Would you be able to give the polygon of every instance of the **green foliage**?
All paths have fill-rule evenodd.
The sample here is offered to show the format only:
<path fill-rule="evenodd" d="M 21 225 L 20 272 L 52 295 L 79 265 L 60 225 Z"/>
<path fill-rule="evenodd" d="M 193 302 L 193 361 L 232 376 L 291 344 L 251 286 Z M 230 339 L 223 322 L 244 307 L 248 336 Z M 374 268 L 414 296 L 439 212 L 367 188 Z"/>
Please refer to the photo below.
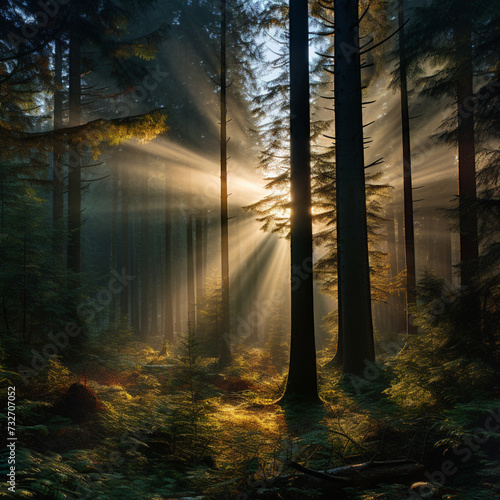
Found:
<path fill-rule="evenodd" d="M 48 360 L 44 368 L 34 377 L 30 381 L 28 388 L 30 394 L 37 397 L 53 401 L 56 396 L 62 394 L 63 391 L 67 389 L 72 381 L 74 381 L 74 376 L 66 366 L 61 362 L 60 358 L 55 357 Z"/>
<path fill-rule="evenodd" d="M 462 304 L 463 296 L 457 292 L 445 288 L 443 281 L 430 274 L 426 274 L 419 285 L 419 305 L 414 309 L 416 323 L 419 328 L 419 333 L 409 339 L 409 343 L 394 360 L 393 367 L 396 378 L 387 392 L 398 404 L 411 411 L 440 411 L 444 408 L 450 408 L 459 403 L 493 393 L 497 386 L 495 369 L 487 363 L 470 331 L 464 331 L 463 325 L 468 323 L 463 318 Z"/>

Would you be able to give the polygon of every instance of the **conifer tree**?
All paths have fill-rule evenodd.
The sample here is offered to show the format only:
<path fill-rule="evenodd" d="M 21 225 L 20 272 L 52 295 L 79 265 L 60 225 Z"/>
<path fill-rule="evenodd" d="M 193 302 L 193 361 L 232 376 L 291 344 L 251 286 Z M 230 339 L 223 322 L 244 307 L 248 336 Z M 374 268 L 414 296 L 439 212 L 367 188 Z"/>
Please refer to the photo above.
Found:
<path fill-rule="evenodd" d="M 290 59 L 290 204 L 291 288 L 291 326 L 290 361 L 286 387 L 281 401 L 298 398 L 314 402 L 318 401 L 313 300 L 313 256 L 310 163 L 310 132 L 308 38 L 308 27 L 309 13 L 307 0 L 290 0 L 289 9 L 290 31 L 289 39 Z"/>
<path fill-rule="evenodd" d="M 334 5 L 335 27 L 335 129 L 337 212 L 337 241 L 340 266 L 340 289 L 342 309 L 344 362 L 343 369 L 345 373 L 359 375 L 363 373 L 366 362 L 374 361 L 374 347 L 370 291 L 365 186 L 361 75 L 361 62 L 360 58 L 358 2 L 349 0 L 336 0 Z"/>

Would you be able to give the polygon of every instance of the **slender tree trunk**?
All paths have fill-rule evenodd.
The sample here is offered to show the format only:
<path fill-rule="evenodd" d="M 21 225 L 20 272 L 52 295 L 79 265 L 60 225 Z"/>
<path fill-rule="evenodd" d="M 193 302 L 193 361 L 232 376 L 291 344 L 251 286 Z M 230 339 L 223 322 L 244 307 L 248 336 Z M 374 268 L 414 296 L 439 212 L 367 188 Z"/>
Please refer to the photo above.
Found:
<path fill-rule="evenodd" d="M 478 236 L 477 217 L 474 204 L 476 197 L 475 159 L 474 114 L 469 102 L 473 95 L 472 43 L 471 38 L 471 26 L 469 22 L 456 31 L 456 42 L 463 52 L 458 55 L 461 60 L 460 76 L 457 85 L 458 131 L 458 166 L 459 188 L 460 238 L 461 284 L 466 287 L 470 287 L 472 283 L 478 254 Z"/>
<path fill-rule="evenodd" d="M 257 254 L 255 232 L 252 231 L 251 247 L 248 256 L 248 265 L 250 270 L 249 277 L 245 284 L 246 294 L 246 301 L 244 311 L 244 317 L 248 318 L 248 323 L 250 326 L 250 332 L 245 342 L 249 345 L 255 345 L 259 343 L 259 322 L 251 321 L 250 318 L 257 317 L 256 305 L 258 301 L 257 291 L 258 285 L 257 278 L 259 274 L 258 269 Z"/>
<path fill-rule="evenodd" d="M 129 261 L 129 191 L 130 187 L 129 174 L 129 169 L 123 151 L 120 157 L 122 163 L 121 168 L 122 173 L 121 177 L 121 252 L 122 266 L 125 275 L 129 275 L 130 266 Z M 129 290 L 131 289 L 130 285 L 124 287 L 121 292 L 120 299 L 120 310 L 122 315 L 127 317 L 128 321 L 129 307 Z"/>
<path fill-rule="evenodd" d="M 53 238 L 52 243 L 53 255 L 60 258 L 64 255 L 63 221 L 64 215 L 64 181 L 63 172 L 64 147 L 59 142 L 54 145 L 53 152 L 53 211 L 52 215 L 53 221 Z M 54 130 L 58 130 L 62 128 L 63 124 L 62 112 L 63 102 L 62 83 L 63 45 L 60 39 L 55 40 L 54 65 L 54 84 L 56 88 L 54 95 Z"/>
<path fill-rule="evenodd" d="M 137 242 L 137 224 L 138 212 L 137 208 L 138 203 L 136 201 L 134 204 L 136 208 L 135 215 L 132 220 L 131 229 L 130 252 L 130 263 L 132 274 L 137 277 L 132 284 L 131 291 L 131 324 L 138 337 L 140 338 L 140 325 L 139 302 L 140 295 L 139 294 L 139 287 L 141 276 L 141 271 L 139 265 L 140 254 Z"/>
<path fill-rule="evenodd" d="M 202 293 L 203 285 L 202 281 L 203 267 L 203 240 L 202 242 L 203 220 L 200 211 L 198 211 L 195 223 L 195 235 L 196 257 L 196 326 L 200 325 L 202 304 Z"/>
<path fill-rule="evenodd" d="M 475 136 L 473 108 L 470 104 L 474 95 L 473 78 L 472 27 L 470 22 L 466 22 L 456 29 L 455 37 L 460 65 L 459 76 L 457 84 L 458 140 L 459 221 L 460 227 L 460 267 L 461 285 L 466 288 L 462 308 L 463 316 L 467 322 L 471 337 L 481 340 L 481 306 L 479 298 L 474 289 L 474 280 L 477 269 L 477 261 L 479 256 L 478 239 L 478 226 L 476 208 Z M 473 347 L 478 350 L 482 348 L 482 342 L 476 342 Z"/>
<path fill-rule="evenodd" d="M 228 230 L 228 201 L 227 178 L 227 110 L 226 106 L 227 92 L 227 82 L 226 41 L 227 31 L 226 8 L 226 0 L 221 0 L 221 86 L 220 119 L 221 123 L 220 142 L 221 184 L 221 203 L 220 210 L 221 232 L 221 269 L 222 291 L 221 332 L 222 336 L 219 347 L 219 364 L 224 365 L 229 363 L 231 357 L 230 344 L 230 302 L 229 279 L 229 253 Z"/>
<path fill-rule="evenodd" d="M 68 268 L 76 273 L 81 273 L 81 167 L 80 146 L 71 146 L 68 157 L 69 170 L 68 179 Z M 72 30 L 70 36 L 69 61 L 69 126 L 74 127 L 80 125 L 81 121 L 81 41 L 76 30 Z"/>
<path fill-rule="evenodd" d="M 140 192 L 141 202 L 141 303 L 140 301 L 141 321 L 140 327 L 141 339 L 143 342 L 147 341 L 149 334 L 149 256 L 148 252 L 149 244 L 149 214 L 148 191 L 148 176 L 143 166 L 140 173 L 141 179 L 141 188 Z M 143 160 L 145 159 L 141 156 Z"/>
<path fill-rule="evenodd" d="M 193 216 L 188 213 L 186 229 L 187 253 L 187 286 L 188 290 L 187 297 L 187 309 L 188 313 L 187 317 L 188 323 L 188 332 L 190 339 L 195 330 L 195 290 L 194 267 L 193 237 Z"/>
<path fill-rule="evenodd" d="M 150 300 L 151 304 L 151 320 L 150 335 L 152 340 L 156 343 L 156 339 L 158 335 L 158 292 L 157 273 L 153 272 L 151 276 L 151 288 L 150 286 L 151 296 Z M 152 246 L 150 251 L 151 261 L 153 270 L 157 261 L 158 263 L 157 241 L 156 230 L 156 225 L 154 220 L 152 231 Z"/>
<path fill-rule="evenodd" d="M 398 18 L 399 22 L 399 54 L 401 86 L 402 141 L 403 153 L 403 176 L 405 239 L 406 288 L 406 301 L 405 305 L 406 313 L 406 331 L 410 334 L 415 334 L 417 330 L 413 323 L 412 317 L 409 311 L 410 305 L 415 303 L 416 278 L 413 207 L 412 172 L 411 160 L 410 131 L 407 80 L 407 72 L 405 51 L 404 10 L 404 0 L 399 0 Z"/>
<path fill-rule="evenodd" d="M 172 266 L 172 219 L 171 215 L 172 205 L 172 188 L 171 190 L 172 178 L 165 172 L 165 178 L 166 182 L 165 187 L 165 269 L 164 288 L 165 292 L 164 299 L 164 315 L 163 322 L 164 330 L 163 349 L 166 351 L 167 344 L 171 345 L 174 341 L 173 312 L 173 304 L 172 289 L 173 285 Z"/>
<path fill-rule="evenodd" d="M 336 0 L 334 5 L 335 25 L 335 115 L 337 194 L 338 245 L 341 268 L 342 319 L 344 335 L 344 373 L 362 375 L 365 368 L 365 363 L 374 361 L 374 348 L 370 290 L 365 189 L 361 78 L 359 39 L 358 2 L 350 0 Z"/>
<path fill-rule="evenodd" d="M 313 300 L 313 253 L 311 197 L 310 162 L 310 118 L 309 95 L 308 26 L 308 0 L 290 0 L 289 7 L 290 31 L 289 43 L 290 53 L 290 136 L 291 158 L 291 219 L 291 336 L 289 368 L 287 382 L 282 400 L 297 398 L 314 402 L 318 400 Z"/>
<path fill-rule="evenodd" d="M 174 271 L 175 293 L 175 332 L 180 333 L 182 330 L 182 322 L 181 301 L 181 284 L 180 286 L 181 274 L 179 266 L 174 266 Z"/>
<path fill-rule="evenodd" d="M 119 176 L 116 152 L 113 156 L 112 171 L 112 209 L 111 232 L 110 264 L 110 271 L 117 270 L 118 242 L 118 205 L 119 183 Z M 109 314 L 109 325 L 113 327 L 116 323 L 117 303 L 118 296 L 113 293 L 111 300 Z"/>
<path fill-rule="evenodd" d="M 203 220 L 203 252 L 202 279 L 203 287 L 202 291 L 205 292 L 205 285 L 207 281 L 208 271 L 207 267 L 208 255 L 208 230 L 209 232 L 208 216 L 206 213 Z"/>

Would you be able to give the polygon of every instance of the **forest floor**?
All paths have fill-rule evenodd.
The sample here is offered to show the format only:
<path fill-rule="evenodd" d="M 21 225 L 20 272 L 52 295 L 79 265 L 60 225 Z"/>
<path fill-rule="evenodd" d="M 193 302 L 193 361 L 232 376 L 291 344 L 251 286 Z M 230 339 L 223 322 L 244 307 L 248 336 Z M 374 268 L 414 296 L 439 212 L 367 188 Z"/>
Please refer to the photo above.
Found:
<path fill-rule="evenodd" d="M 60 499 L 145 499 L 158 500 L 178 498 L 228 499 L 408 499 L 419 498 L 500 500 L 500 433 L 489 424 L 500 422 L 499 405 L 495 408 L 464 407 L 446 412 L 423 410 L 419 413 L 401 407 L 384 392 L 388 385 L 388 373 L 384 372 L 357 391 L 333 370 L 320 370 L 319 378 L 322 407 L 285 408 L 272 403 L 282 391 L 284 377 L 262 350 L 248 349 L 237 357 L 231 368 L 219 374 L 213 359 L 192 356 L 160 357 L 156 351 L 139 344 L 130 344 L 128 348 L 103 360 L 103 353 L 83 366 L 68 368 L 60 360 L 53 360 L 25 386 L 16 373 L 4 371 L 2 385 L 8 383 L 17 387 L 16 416 L 16 493 L 5 491 L 0 496 L 11 498 Z M 401 460 L 421 465 L 416 473 L 402 476 L 398 468 L 370 481 L 360 477 L 336 483 L 298 472 L 289 466 L 291 461 L 318 472 L 341 466 Z"/>

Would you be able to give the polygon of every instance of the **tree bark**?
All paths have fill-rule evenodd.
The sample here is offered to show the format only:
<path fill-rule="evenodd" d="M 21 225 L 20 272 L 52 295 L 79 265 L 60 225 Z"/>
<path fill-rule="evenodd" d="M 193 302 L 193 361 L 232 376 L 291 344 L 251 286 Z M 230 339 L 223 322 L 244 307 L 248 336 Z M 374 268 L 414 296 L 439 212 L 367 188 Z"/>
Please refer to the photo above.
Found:
<path fill-rule="evenodd" d="M 194 267 L 193 236 L 193 218 L 192 214 L 188 213 L 187 218 L 186 232 L 187 250 L 187 291 L 188 289 L 187 298 L 187 309 L 188 313 L 187 317 L 188 325 L 188 333 L 190 338 L 194 334 L 195 328 L 195 290 Z"/>
<path fill-rule="evenodd" d="M 290 0 L 289 7 L 290 31 L 289 43 L 290 53 L 290 131 L 291 165 L 290 179 L 291 199 L 290 231 L 291 241 L 291 337 L 289 371 L 285 390 L 281 400 L 298 399 L 314 402 L 318 400 L 313 300 L 313 258 L 310 164 L 310 126 L 308 36 L 308 0 Z"/>
<path fill-rule="evenodd" d="M 402 141 L 403 153 L 403 182 L 404 204 L 405 244 L 406 286 L 406 301 L 405 305 L 406 315 L 406 331 L 410 334 L 415 334 L 417 330 L 413 323 L 412 317 L 409 311 L 410 305 L 415 303 L 416 299 L 415 295 L 416 285 L 415 251 L 414 236 L 413 203 L 412 174 L 410 136 L 409 109 L 408 104 L 407 73 L 405 54 L 404 9 L 404 0 L 399 0 L 398 18 L 399 24 L 399 53 L 401 88 Z"/>
<path fill-rule="evenodd" d="M 167 344 L 172 344 L 174 339 L 173 316 L 173 304 L 172 289 L 173 285 L 172 268 L 172 226 L 171 207 L 172 189 L 171 191 L 172 178 L 166 172 L 165 175 L 165 267 L 164 288 L 165 292 L 164 301 L 164 312 L 163 325 L 164 329 L 163 348 L 166 349 Z"/>
<path fill-rule="evenodd" d="M 81 155 L 79 144 L 70 147 L 68 158 L 69 169 L 68 180 L 68 268 L 75 273 L 81 273 Z M 73 127 L 80 125 L 81 121 L 81 41 L 76 30 L 72 30 L 70 34 L 69 63 L 69 119 L 68 126 Z"/>
<path fill-rule="evenodd" d="M 122 266 L 125 275 L 129 275 L 130 266 L 129 261 L 129 192 L 130 188 L 129 171 L 129 167 L 122 152 L 120 155 L 121 165 L 121 248 L 121 254 Z M 129 292 L 130 286 L 124 286 L 121 292 L 120 299 L 120 310 L 122 315 L 127 317 L 128 321 L 129 309 Z"/>
<path fill-rule="evenodd" d="M 364 162 L 361 77 L 359 39 L 358 2 L 350 0 L 336 0 L 334 5 L 335 25 L 335 116 L 337 195 L 338 245 L 341 268 L 342 320 L 344 335 L 344 373 L 362 375 L 366 362 L 374 361 L 374 347 L 371 305 L 367 233 Z"/>
<path fill-rule="evenodd" d="M 53 150 L 53 211 L 52 215 L 53 219 L 53 256 L 61 258 L 64 254 L 64 234 L 63 230 L 64 208 L 64 183 L 63 170 L 64 148 L 60 143 L 55 143 Z M 62 128 L 63 124 L 62 109 L 63 105 L 62 80 L 63 52 L 63 45 L 60 39 L 55 40 L 54 63 L 54 84 L 56 88 L 54 95 L 54 130 L 58 130 Z"/>
<path fill-rule="evenodd" d="M 131 212 L 136 214 L 132 219 L 131 229 L 130 250 L 130 265 L 132 273 L 136 278 L 132 284 L 131 291 L 131 324 L 138 337 L 140 338 L 140 327 L 139 300 L 140 296 L 139 292 L 139 288 L 141 276 L 141 272 L 139 264 L 140 253 L 137 241 L 137 219 L 140 214 L 138 213 L 139 209 L 137 201 L 134 204 L 136 209 Z"/>
<path fill-rule="evenodd" d="M 460 244 L 460 262 L 461 284 L 465 289 L 463 305 L 464 316 L 467 320 L 470 326 L 471 335 L 477 338 L 481 336 L 480 317 L 481 319 L 480 301 L 473 288 L 479 254 L 478 243 L 478 226 L 476 210 L 475 136 L 474 125 L 474 112 L 470 102 L 474 95 L 473 84 L 472 39 L 472 27 L 470 22 L 466 22 L 456 29 L 455 39 L 458 50 L 457 56 L 459 60 L 460 68 L 457 85 L 458 137 L 458 164 Z"/>
<path fill-rule="evenodd" d="M 150 336 L 155 342 L 158 335 L 158 290 L 157 273 L 153 272 L 151 276 L 151 296 L 150 300 L 151 304 L 151 311 Z M 152 265 L 154 269 L 154 267 L 158 261 L 157 238 L 156 221 L 154 221 L 152 231 L 152 246 L 150 252 Z"/>
<path fill-rule="evenodd" d="M 203 242 L 202 238 L 203 228 L 203 218 L 199 209 L 196 216 L 195 227 L 195 238 L 196 260 L 196 326 L 200 325 L 201 321 L 201 315 L 203 292 L 203 284 L 202 280 L 203 270 Z"/>
<path fill-rule="evenodd" d="M 474 264 L 478 257 L 478 239 L 477 216 L 473 205 L 476 199 L 475 158 L 474 113 L 469 101 L 473 96 L 472 47 L 471 36 L 471 28 L 470 23 L 456 30 L 456 41 L 463 52 L 458 56 L 461 60 L 460 75 L 457 84 L 458 132 L 458 165 L 459 187 L 460 235 L 461 284 L 467 287 L 471 286 L 474 273 Z"/>
<path fill-rule="evenodd" d="M 222 292 L 221 327 L 220 329 L 221 337 L 219 344 L 219 363 L 222 365 L 227 365 L 231 359 L 230 340 L 230 301 L 229 278 L 229 253 L 228 230 L 228 201 L 227 178 L 227 68 L 226 54 L 227 34 L 226 0 L 221 0 L 221 82 L 220 119 L 221 123 L 220 138 L 221 193 L 220 217 L 221 229 L 221 270 Z"/>
<path fill-rule="evenodd" d="M 146 170 L 143 165 L 139 174 L 141 177 L 140 185 L 141 215 L 141 288 L 140 312 L 140 337 L 143 342 L 147 341 L 149 333 L 149 257 L 148 253 L 149 243 L 149 214 L 148 191 L 148 175 Z M 138 156 L 142 159 L 144 157 Z"/>
<path fill-rule="evenodd" d="M 110 271 L 117 270 L 118 244 L 118 204 L 119 182 L 119 176 L 116 151 L 113 156 L 112 169 L 112 208 L 111 231 L 110 262 Z M 111 299 L 109 313 L 109 325 L 114 326 L 116 322 L 117 304 L 117 295 L 113 292 Z"/>

